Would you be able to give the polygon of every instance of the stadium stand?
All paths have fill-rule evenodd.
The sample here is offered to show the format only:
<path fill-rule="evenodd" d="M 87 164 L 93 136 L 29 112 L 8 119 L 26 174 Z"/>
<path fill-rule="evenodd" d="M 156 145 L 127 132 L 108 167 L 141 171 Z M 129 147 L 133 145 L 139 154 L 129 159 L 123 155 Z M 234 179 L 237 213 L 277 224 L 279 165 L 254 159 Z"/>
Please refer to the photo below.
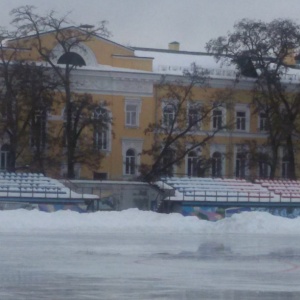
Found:
<path fill-rule="evenodd" d="M 174 177 L 160 179 L 162 180 L 156 184 L 165 189 L 167 187 L 174 189 L 174 194 L 169 193 L 169 196 L 167 200 L 176 201 L 188 201 L 239 202 L 300 202 L 300 181 L 257 180 L 253 183 L 242 179 L 203 178 L 194 178 L 184 177 L 180 178 Z"/>
<path fill-rule="evenodd" d="M 42 174 L 34 173 L 20 173 L 4 172 L 0 172 L 0 201 L 19 201 L 17 202 L 26 201 L 41 201 L 42 198 L 47 199 L 47 202 L 51 200 L 56 202 L 73 201 L 76 199 L 90 199 L 97 198 L 97 196 L 88 194 L 79 194 L 74 192 L 70 189 L 65 186 L 57 180 L 47 177 Z"/>

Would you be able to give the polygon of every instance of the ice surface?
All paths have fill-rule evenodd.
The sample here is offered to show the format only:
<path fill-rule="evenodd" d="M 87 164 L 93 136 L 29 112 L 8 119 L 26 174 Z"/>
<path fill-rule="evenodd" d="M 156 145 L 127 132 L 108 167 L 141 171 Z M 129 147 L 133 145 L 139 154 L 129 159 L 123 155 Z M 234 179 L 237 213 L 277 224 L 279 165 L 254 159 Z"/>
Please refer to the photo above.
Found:
<path fill-rule="evenodd" d="M 244 213 L 216 222 L 201 221 L 194 217 L 183 217 L 178 214 L 165 215 L 133 209 L 121 212 L 102 212 L 83 214 L 66 211 L 51 213 L 21 210 L 9 211 L 0 211 L 0 300 L 23 299 L 71 299 L 75 300 L 92 299 L 235 299 L 239 300 L 258 299 L 269 300 L 300 299 L 300 218 L 292 220 L 257 212 Z"/>

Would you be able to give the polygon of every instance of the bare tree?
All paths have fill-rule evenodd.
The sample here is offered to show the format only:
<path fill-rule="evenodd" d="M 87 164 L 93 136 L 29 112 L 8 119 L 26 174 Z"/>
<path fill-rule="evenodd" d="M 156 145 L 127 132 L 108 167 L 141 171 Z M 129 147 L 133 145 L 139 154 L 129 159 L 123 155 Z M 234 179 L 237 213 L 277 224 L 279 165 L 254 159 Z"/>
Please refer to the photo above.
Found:
<path fill-rule="evenodd" d="M 34 116 L 38 109 L 48 110 L 51 105 L 53 92 L 56 87 L 56 84 L 48 70 L 42 66 L 39 66 L 33 63 L 26 63 L 22 58 L 18 44 L 7 46 L 5 40 L 17 37 L 17 32 L 8 32 L 3 28 L 0 34 L 2 38 L 0 46 L 0 77 L 2 82 L 0 92 L 0 108 L 1 112 L 0 129 L 8 148 L 7 150 L 8 154 L 7 165 L 1 167 L 10 170 L 15 170 L 17 164 L 31 164 L 32 158 L 24 157 L 25 153 L 33 153 L 35 158 L 41 163 L 43 148 L 41 148 L 41 140 L 33 148 L 29 140 L 34 138 L 33 132 L 36 125 L 33 121 L 37 119 Z M 40 167 L 38 171 L 42 171 Z"/>
<path fill-rule="evenodd" d="M 74 146 L 78 143 L 74 139 L 79 139 L 78 134 L 82 134 L 82 130 L 78 130 L 77 134 L 73 134 L 76 126 L 74 116 L 74 100 L 83 102 L 75 105 L 80 108 L 80 112 L 85 111 L 82 107 L 84 104 L 86 110 L 89 106 L 85 96 L 76 96 L 72 90 L 72 84 L 74 84 L 71 77 L 73 70 L 81 66 L 83 62 L 74 55 L 74 49 L 79 48 L 83 49 L 83 44 L 89 41 L 94 37 L 98 35 L 105 36 L 109 35 L 105 21 L 101 22 L 97 28 L 92 26 L 85 25 L 80 27 L 70 27 L 67 15 L 60 17 L 53 11 L 43 16 L 36 14 L 34 6 L 23 6 L 11 11 L 13 18 L 12 24 L 17 27 L 17 31 L 23 35 L 22 41 L 23 45 L 31 48 L 38 53 L 40 60 L 46 62 L 52 69 L 60 80 L 63 91 L 63 99 L 65 106 L 65 130 L 67 171 L 67 178 L 75 178 L 74 167 L 77 161 Z M 60 66 L 54 58 L 54 54 L 53 50 L 54 46 L 59 47 L 62 52 L 62 60 Z M 52 48 L 44 38 L 44 32 L 48 32 L 53 41 Z"/>
<path fill-rule="evenodd" d="M 174 174 L 173 168 L 177 165 L 180 165 L 185 157 L 192 151 L 197 152 L 197 157 L 194 162 L 195 163 L 197 176 L 204 176 L 205 172 L 210 165 L 210 158 L 206 158 L 200 153 L 207 143 L 209 143 L 219 131 L 225 129 L 227 126 L 221 118 L 213 113 L 226 106 L 226 101 L 232 97 L 233 89 L 229 88 L 217 91 L 206 100 L 204 104 L 194 97 L 194 93 L 197 89 L 203 92 L 209 87 L 209 77 L 207 72 L 194 64 L 191 67 L 192 72 L 186 71 L 180 79 L 164 76 L 161 83 L 157 87 L 159 96 L 157 107 L 158 112 L 162 107 L 162 117 L 158 119 L 155 123 L 149 124 L 144 133 L 148 135 L 154 135 L 154 141 L 150 148 L 143 151 L 143 155 L 149 155 L 153 161 L 152 165 L 141 164 L 141 173 L 144 180 L 149 181 L 154 180 L 164 175 L 170 176 Z M 212 117 L 214 122 L 212 131 L 209 128 Z"/>
<path fill-rule="evenodd" d="M 258 112 L 263 112 L 266 116 L 268 124 L 267 128 L 269 144 L 272 150 L 273 167 L 271 171 L 271 177 L 275 177 L 275 170 L 278 169 L 278 150 L 280 146 L 285 146 L 288 155 L 289 165 L 289 178 L 296 178 L 296 166 L 295 153 L 297 148 L 295 142 L 299 132 L 299 116 L 300 112 L 299 89 L 299 85 L 292 83 L 286 75 L 290 72 L 288 61 L 293 51 L 299 47 L 300 37 L 300 26 L 291 20 L 279 19 L 275 20 L 269 23 L 244 19 L 235 24 L 233 32 L 219 38 L 210 40 L 207 44 L 207 50 L 212 53 L 219 59 L 236 63 L 240 71 L 240 75 L 254 78 L 253 98 L 253 102 Z"/>
<path fill-rule="evenodd" d="M 25 144 L 30 150 L 30 160 L 29 164 L 31 169 L 37 172 L 45 173 L 45 165 L 51 158 L 51 154 L 49 150 L 54 141 L 50 130 L 47 125 L 48 117 L 52 112 L 52 107 L 54 100 L 56 90 L 60 84 L 56 79 L 51 69 L 46 68 L 42 65 L 38 65 L 35 63 L 25 63 L 19 72 L 18 77 L 18 89 L 19 93 L 18 98 L 24 100 L 18 104 L 22 116 L 24 111 L 28 110 L 28 116 L 26 120 L 28 128 L 27 131 L 29 138 L 27 137 Z"/>
<path fill-rule="evenodd" d="M 64 115 L 64 121 L 61 130 L 62 142 L 62 147 L 68 150 L 70 155 L 73 159 L 73 166 L 77 163 L 84 164 L 91 168 L 99 167 L 103 156 L 93 137 L 96 134 L 105 133 L 112 121 L 110 116 L 107 111 L 105 102 L 101 103 L 96 103 L 89 94 L 72 94 L 73 101 L 70 104 L 72 115 L 71 128 L 68 134 L 66 129 L 67 125 L 67 111 Z"/>

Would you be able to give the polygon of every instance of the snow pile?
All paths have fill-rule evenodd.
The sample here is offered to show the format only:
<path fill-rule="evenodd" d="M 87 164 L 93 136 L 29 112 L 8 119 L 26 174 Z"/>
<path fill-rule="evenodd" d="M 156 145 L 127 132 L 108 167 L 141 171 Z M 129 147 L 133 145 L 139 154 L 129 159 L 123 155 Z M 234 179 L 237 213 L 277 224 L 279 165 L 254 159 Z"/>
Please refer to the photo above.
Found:
<path fill-rule="evenodd" d="M 231 233 L 296 234 L 300 234 L 300 218 L 291 219 L 273 216 L 268 213 L 262 212 L 246 212 L 215 222 L 200 220 L 196 217 L 185 217 L 175 213 L 167 215 L 146 211 L 140 211 L 136 209 L 130 209 L 119 212 L 101 212 L 81 214 L 70 211 L 60 211 L 53 213 L 47 213 L 35 210 L 30 211 L 22 210 L 0 211 L 0 232 L 47 232 L 51 231 L 68 233 L 87 232 L 96 234 L 115 231 L 127 233 L 154 233 L 195 234 L 210 233 L 214 234 Z"/>
<path fill-rule="evenodd" d="M 287 218 L 273 215 L 269 213 L 265 212 L 244 212 L 239 214 L 235 214 L 228 218 L 223 219 L 215 223 L 214 230 L 219 233 L 238 233 L 273 234 L 300 234 L 300 218 L 292 219 Z"/>

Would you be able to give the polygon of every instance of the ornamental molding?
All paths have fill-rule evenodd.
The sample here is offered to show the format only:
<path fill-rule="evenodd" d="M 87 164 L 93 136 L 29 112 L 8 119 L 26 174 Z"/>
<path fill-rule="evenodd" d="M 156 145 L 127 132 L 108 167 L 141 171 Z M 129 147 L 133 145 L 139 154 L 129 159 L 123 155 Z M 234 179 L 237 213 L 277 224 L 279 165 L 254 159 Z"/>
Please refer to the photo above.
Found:
<path fill-rule="evenodd" d="M 153 96 L 153 86 L 154 82 L 151 76 L 146 76 L 149 74 L 114 73 L 116 72 L 102 71 L 98 71 L 92 72 L 88 70 L 86 72 L 82 69 L 80 70 L 74 70 L 72 77 L 72 89 L 77 92 L 97 94 L 114 95 L 121 95 L 129 97 Z"/>
<path fill-rule="evenodd" d="M 135 150 L 138 156 L 138 160 L 139 158 L 139 154 L 141 154 L 143 147 L 143 143 L 144 139 L 136 138 L 122 138 L 122 154 L 124 158 L 126 155 L 127 150 L 131 149 Z"/>
<path fill-rule="evenodd" d="M 98 63 L 96 58 L 93 52 L 89 47 L 82 43 L 77 44 L 79 45 L 74 45 L 70 50 L 70 52 L 72 52 L 76 53 L 81 56 L 84 60 L 86 64 L 86 66 L 97 66 Z M 52 59 L 52 62 L 56 64 L 59 58 L 65 53 L 61 45 L 58 44 L 52 51 L 51 55 Z"/>
<path fill-rule="evenodd" d="M 211 144 L 210 149 L 210 156 L 211 156 L 216 152 L 220 152 L 222 154 L 226 153 L 226 145 L 224 144 Z"/>

